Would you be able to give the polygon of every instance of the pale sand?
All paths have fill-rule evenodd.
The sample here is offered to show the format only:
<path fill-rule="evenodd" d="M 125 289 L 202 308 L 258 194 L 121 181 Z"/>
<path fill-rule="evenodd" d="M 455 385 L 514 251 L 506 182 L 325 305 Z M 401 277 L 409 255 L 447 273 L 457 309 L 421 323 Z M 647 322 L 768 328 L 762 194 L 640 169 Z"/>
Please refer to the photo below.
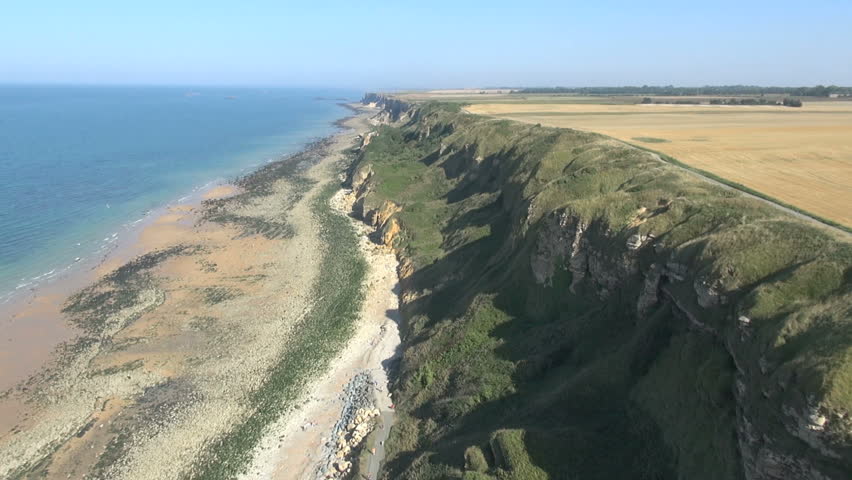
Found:
<path fill-rule="evenodd" d="M 239 193 L 240 189 L 233 185 L 222 185 L 213 188 L 209 190 L 202 195 L 202 200 L 209 200 L 223 198 L 231 196 Z"/>
<path fill-rule="evenodd" d="M 157 281 L 140 295 L 140 303 L 117 313 L 102 339 L 85 348 L 53 378 L 35 378 L 35 392 L 19 392 L 0 400 L 0 412 L 15 412 L 16 433 L 0 430 L 0 478 L 56 449 L 48 469 L 51 477 L 84 478 L 118 433 L 130 427 L 132 446 L 116 467 L 107 473 L 110 478 L 179 478 L 208 440 L 225 431 L 245 413 L 246 395 L 258 387 L 267 369 L 286 347 L 291 327 L 310 309 L 312 287 L 323 251 L 309 203 L 323 182 L 330 180 L 327 169 L 352 142 L 352 131 L 337 135 L 330 155 L 308 173 L 320 182 L 289 210 L 274 206 L 292 195 L 290 182 L 282 179 L 273 185 L 274 195 L 240 207 L 242 212 L 265 218 L 285 217 L 297 232 L 293 238 L 278 240 L 243 235 L 234 227 L 204 223 L 197 225 L 197 213 L 192 206 L 177 206 L 142 230 L 135 250 L 150 251 L 174 245 L 201 245 L 204 250 L 193 255 L 171 257 L 151 271 Z M 163 392 L 175 407 L 153 409 L 139 402 L 145 392 Z M 220 301 L 204 301 L 211 288 L 233 295 Z M 24 403 L 32 394 L 37 401 Z M 117 265 L 107 264 L 101 273 Z"/>
<path fill-rule="evenodd" d="M 359 372 L 369 371 L 380 388 L 376 393 L 379 409 L 387 416 L 386 412 L 392 412 L 385 363 L 395 356 L 400 340 L 397 325 L 399 321 L 397 259 L 390 249 L 376 245 L 367 238 L 372 229 L 363 223 L 351 220 L 359 233 L 359 246 L 370 267 L 364 286 L 365 300 L 361 309 L 360 320 L 355 334 L 346 347 L 332 362 L 333 367 L 310 387 L 311 394 L 299 408 L 280 420 L 270 431 L 255 451 L 255 460 L 248 474 L 239 477 L 244 480 L 272 479 L 279 480 L 297 480 L 314 478 L 317 468 L 323 461 L 323 443 L 329 438 L 343 406 L 341 395 L 346 384 Z M 350 191 L 341 190 L 332 199 L 332 205 L 342 214 L 350 213 L 354 197 Z"/>

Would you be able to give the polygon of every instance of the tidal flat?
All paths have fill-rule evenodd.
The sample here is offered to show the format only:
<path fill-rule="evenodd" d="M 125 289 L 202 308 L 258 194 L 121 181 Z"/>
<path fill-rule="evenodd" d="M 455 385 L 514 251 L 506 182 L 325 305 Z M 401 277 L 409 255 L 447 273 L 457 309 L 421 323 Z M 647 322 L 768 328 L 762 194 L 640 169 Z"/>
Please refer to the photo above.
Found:
<path fill-rule="evenodd" d="M 95 280 L 56 303 L 76 335 L 59 345 L 51 362 L 27 380 L 4 392 L 0 402 L 7 428 L 0 432 L 0 478 L 229 478 L 246 471 L 267 428 L 297 405 L 308 384 L 323 372 L 355 332 L 363 297 L 362 284 L 368 271 L 354 226 L 328 202 L 340 189 L 339 177 L 358 135 L 370 127 L 363 114 L 347 118 L 340 133 L 314 143 L 300 153 L 269 164 L 212 193 L 198 205 L 176 205 L 142 230 L 135 248 L 140 254 L 125 263 L 106 261 Z"/>

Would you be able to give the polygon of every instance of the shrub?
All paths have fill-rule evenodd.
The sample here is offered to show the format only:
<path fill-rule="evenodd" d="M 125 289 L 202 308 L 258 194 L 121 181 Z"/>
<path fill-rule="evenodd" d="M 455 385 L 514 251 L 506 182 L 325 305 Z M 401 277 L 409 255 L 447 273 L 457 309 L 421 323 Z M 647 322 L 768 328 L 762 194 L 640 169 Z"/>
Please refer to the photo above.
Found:
<path fill-rule="evenodd" d="M 488 469 L 488 463 L 481 449 L 476 446 L 471 446 L 466 449 L 464 453 L 465 463 L 465 470 L 480 472 L 486 472 Z"/>

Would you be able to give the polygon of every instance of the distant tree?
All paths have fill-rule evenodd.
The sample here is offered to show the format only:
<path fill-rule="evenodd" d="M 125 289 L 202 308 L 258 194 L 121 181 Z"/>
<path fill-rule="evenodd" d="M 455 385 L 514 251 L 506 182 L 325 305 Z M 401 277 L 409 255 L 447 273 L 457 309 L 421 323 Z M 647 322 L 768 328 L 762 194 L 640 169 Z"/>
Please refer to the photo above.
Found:
<path fill-rule="evenodd" d="M 843 87 L 834 85 L 828 86 L 819 85 L 812 87 L 768 87 L 740 85 L 692 87 L 654 86 L 643 85 L 642 86 L 606 87 L 579 87 L 575 88 L 561 87 L 549 87 L 527 88 L 512 91 L 512 93 L 560 93 L 590 95 L 661 95 L 668 96 L 711 95 L 725 96 L 732 95 L 789 95 L 798 97 L 807 96 L 813 96 L 826 97 L 833 93 L 846 94 L 852 94 L 852 87 Z"/>

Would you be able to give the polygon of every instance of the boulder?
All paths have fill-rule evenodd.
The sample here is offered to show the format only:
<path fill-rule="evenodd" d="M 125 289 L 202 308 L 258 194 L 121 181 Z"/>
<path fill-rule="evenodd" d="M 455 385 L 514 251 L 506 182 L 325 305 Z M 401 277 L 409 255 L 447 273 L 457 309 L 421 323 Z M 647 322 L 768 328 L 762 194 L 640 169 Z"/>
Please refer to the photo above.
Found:
<path fill-rule="evenodd" d="M 626 243 L 627 249 L 631 251 L 635 251 L 642 247 L 649 237 L 647 235 L 635 234 L 629 237 Z"/>
<path fill-rule="evenodd" d="M 726 303 L 725 297 L 720 294 L 715 285 L 704 279 L 695 279 L 693 286 L 697 297 L 697 301 L 700 306 L 704 308 L 711 308 Z"/>

